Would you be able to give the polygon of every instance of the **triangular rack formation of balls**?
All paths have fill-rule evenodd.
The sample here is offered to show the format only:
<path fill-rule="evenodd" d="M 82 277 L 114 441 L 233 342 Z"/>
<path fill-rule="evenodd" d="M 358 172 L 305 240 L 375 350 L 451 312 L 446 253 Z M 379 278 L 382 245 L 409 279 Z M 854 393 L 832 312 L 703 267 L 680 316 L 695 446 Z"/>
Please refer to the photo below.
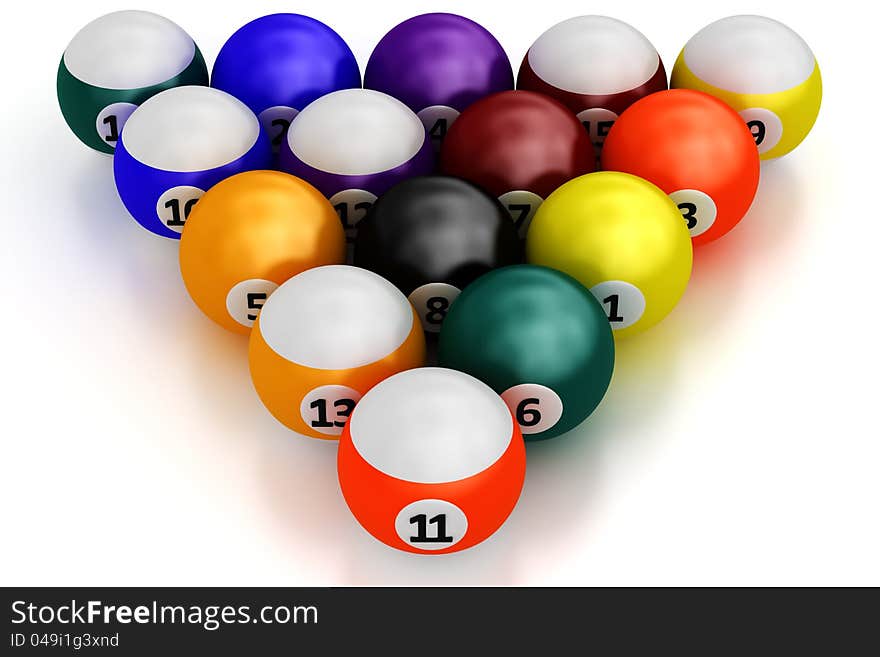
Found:
<path fill-rule="evenodd" d="M 465 17 L 438 13 L 416 16 L 394 27 L 376 45 L 362 78 L 355 56 L 337 32 L 317 20 L 292 13 L 257 18 L 234 33 L 221 49 L 211 73 L 191 36 L 166 18 L 142 11 L 120 11 L 97 19 L 78 32 L 62 56 L 56 83 L 61 110 L 74 135 L 97 152 L 112 153 L 118 195 L 136 222 L 157 235 L 180 240 L 180 268 L 187 290 L 202 312 L 228 330 L 250 335 L 249 362 L 254 387 L 265 406 L 282 424 L 307 437 L 339 439 L 338 476 L 347 505 L 367 532 L 392 547 L 421 554 L 459 551 L 485 540 L 506 520 L 520 495 L 525 473 L 525 442 L 557 437 L 582 423 L 602 401 L 614 369 L 615 340 L 643 331 L 664 318 L 681 298 L 691 274 L 693 247 L 721 238 L 745 216 L 757 191 L 761 161 L 789 153 L 807 136 L 819 112 L 822 77 L 806 42 L 782 23 L 757 15 L 716 20 L 687 42 L 668 77 L 658 52 L 641 33 L 620 20 L 586 15 L 556 24 L 537 38 L 522 61 L 516 81 L 504 49 L 486 29 Z M 425 367 L 427 351 L 436 350 L 437 367 Z"/>

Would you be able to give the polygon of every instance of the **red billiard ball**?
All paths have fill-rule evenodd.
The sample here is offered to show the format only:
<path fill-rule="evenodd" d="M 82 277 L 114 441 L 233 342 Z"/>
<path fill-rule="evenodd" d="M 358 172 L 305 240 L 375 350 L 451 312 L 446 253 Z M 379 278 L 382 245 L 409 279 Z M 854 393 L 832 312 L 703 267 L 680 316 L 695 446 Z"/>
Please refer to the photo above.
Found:
<path fill-rule="evenodd" d="M 446 368 L 417 368 L 392 376 L 369 390 L 355 407 L 341 437 L 338 454 L 338 477 L 344 498 L 359 523 L 377 539 L 400 550 L 424 554 L 457 552 L 485 540 L 501 526 L 516 504 L 522 488 L 526 465 L 524 441 L 518 426 L 504 400 L 487 385 L 465 373 Z"/>
<path fill-rule="evenodd" d="M 450 129 L 441 152 L 441 169 L 445 173 L 466 179 L 482 187 L 498 198 L 511 215 L 521 236 L 525 236 L 529 224 L 543 199 L 563 183 L 594 170 L 595 160 L 588 136 L 578 120 L 564 105 L 546 96 L 528 91 L 507 91 L 488 96 L 467 108 Z"/>
<path fill-rule="evenodd" d="M 653 94 L 635 103 L 622 115 L 608 135 L 602 154 L 603 168 L 632 174 L 648 180 L 670 195 L 683 215 L 695 246 L 714 240 L 730 231 L 746 214 L 756 194 L 760 172 L 759 152 L 749 128 L 736 111 L 723 102 L 703 92 L 677 89 Z"/>

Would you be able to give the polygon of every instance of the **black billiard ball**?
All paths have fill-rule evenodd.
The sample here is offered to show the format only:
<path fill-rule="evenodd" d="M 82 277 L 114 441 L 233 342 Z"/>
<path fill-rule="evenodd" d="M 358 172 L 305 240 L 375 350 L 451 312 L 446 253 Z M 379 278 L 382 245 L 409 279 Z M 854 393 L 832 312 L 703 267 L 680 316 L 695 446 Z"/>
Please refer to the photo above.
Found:
<path fill-rule="evenodd" d="M 463 288 L 483 274 L 493 269 L 522 262 L 522 245 L 508 213 L 498 201 L 480 188 L 459 178 L 444 176 L 425 176 L 410 179 L 396 185 L 379 198 L 360 224 L 354 250 L 354 265 L 372 270 L 389 280 L 408 296 L 416 310 L 426 331 L 438 333 L 449 308 Z"/>

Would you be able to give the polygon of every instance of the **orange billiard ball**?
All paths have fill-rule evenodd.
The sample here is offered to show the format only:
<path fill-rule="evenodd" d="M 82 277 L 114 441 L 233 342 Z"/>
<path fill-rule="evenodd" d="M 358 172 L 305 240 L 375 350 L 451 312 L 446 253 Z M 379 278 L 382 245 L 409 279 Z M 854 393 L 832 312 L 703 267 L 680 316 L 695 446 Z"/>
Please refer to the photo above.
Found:
<path fill-rule="evenodd" d="M 307 270 L 285 282 L 268 298 L 251 332 L 249 347 L 249 364 L 253 384 L 264 405 L 281 423 L 298 433 L 317 438 L 337 439 L 356 404 L 367 391 L 382 380 L 404 370 L 422 366 L 425 358 L 425 340 L 421 324 L 410 302 L 394 285 L 371 271 L 346 265 L 330 265 Z"/>
<path fill-rule="evenodd" d="M 182 276 L 186 287 L 194 302 L 206 315 L 225 328 L 240 333 L 248 333 L 267 298 L 280 284 L 306 269 L 345 262 L 345 232 L 334 209 L 321 193 L 303 180 L 281 172 L 260 170 L 235 175 L 210 188 L 195 204 L 188 218 L 181 238 L 179 257 Z"/>
<path fill-rule="evenodd" d="M 759 154 L 750 130 L 733 109 L 714 97 L 699 91 L 676 89 L 656 93 L 639 100 L 624 112 L 609 132 L 604 145 L 602 163 L 604 169 L 629 173 L 648 180 L 670 195 L 682 214 L 695 246 L 715 240 L 730 231 L 746 214 L 756 194 L 760 172 Z"/>
<path fill-rule="evenodd" d="M 504 400 L 487 385 L 465 373 L 447 368 L 417 368 L 392 376 L 376 386 L 358 403 L 341 437 L 338 455 L 338 474 L 342 493 L 353 515 L 371 535 L 390 546 L 405 551 L 426 554 L 457 552 L 485 540 L 503 524 L 517 503 L 524 481 L 526 463 L 524 442 L 519 428 Z"/>

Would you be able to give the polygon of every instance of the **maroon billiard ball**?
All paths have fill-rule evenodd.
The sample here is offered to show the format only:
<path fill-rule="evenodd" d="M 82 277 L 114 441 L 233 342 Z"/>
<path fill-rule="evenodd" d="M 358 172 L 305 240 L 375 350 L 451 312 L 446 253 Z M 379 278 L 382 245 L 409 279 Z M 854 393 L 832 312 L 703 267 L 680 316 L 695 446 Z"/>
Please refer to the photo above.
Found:
<path fill-rule="evenodd" d="M 524 236 L 532 217 L 545 197 L 569 179 L 594 171 L 595 159 L 589 138 L 578 119 L 561 103 L 546 96 L 528 91 L 506 91 L 489 96 L 474 103 L 464 111 L 450 129 L 441 152 L 441 168 L 444 173 L 470 180 L 498 198 L 514 220 L 520 236 Z"/>
<path fill-rule="evenodd" d="M 610 128 L 621 113 L 634 102 L 647 95 L 668 88 L 666 72 L 658 52 L 643 34 L 626 23 L 605 16 L 581 16 L 564 21 L 550 28 L 537 39 L 525 55 L 518 74 L 517 88 L 546 94 L 564 103 L 585 126 L 598 153 Z"/>

